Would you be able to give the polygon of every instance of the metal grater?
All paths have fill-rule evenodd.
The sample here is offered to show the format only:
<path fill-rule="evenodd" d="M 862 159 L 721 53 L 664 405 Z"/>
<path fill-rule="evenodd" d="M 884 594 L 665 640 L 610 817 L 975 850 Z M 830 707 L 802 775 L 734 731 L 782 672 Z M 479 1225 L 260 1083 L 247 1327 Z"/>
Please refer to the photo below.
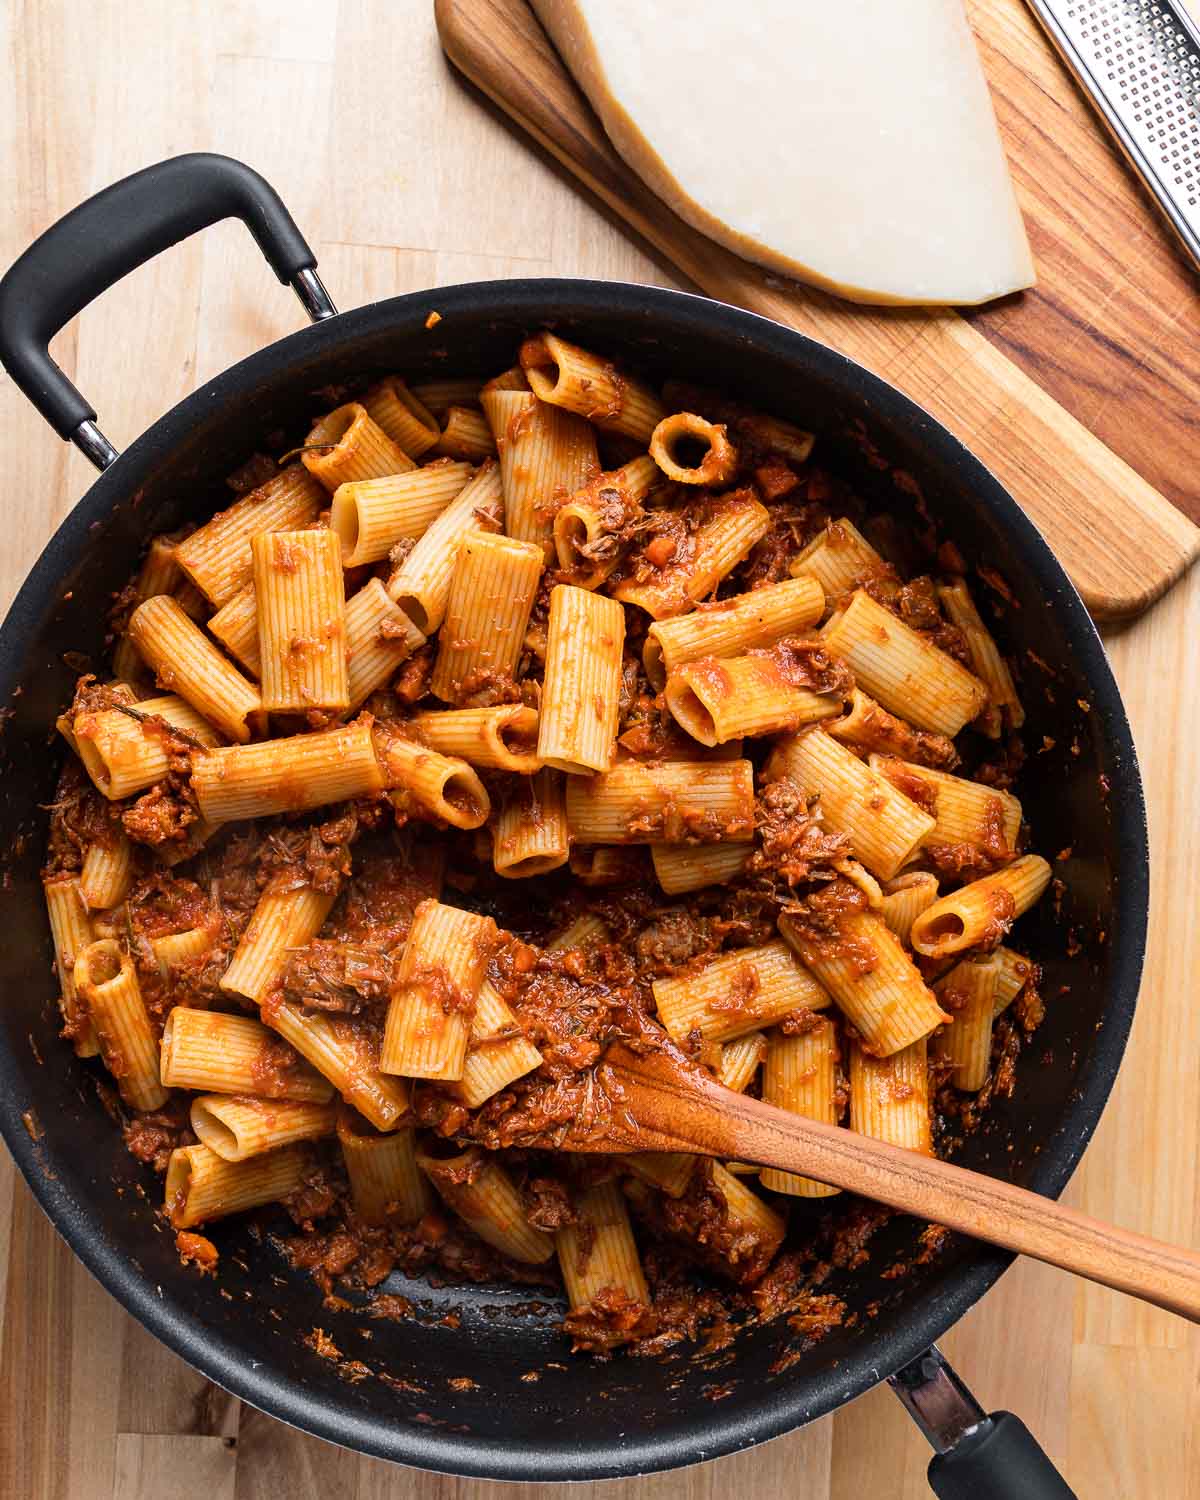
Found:
<path fill-rule="evenodd" d="M 1028 0 L 1029 6 L 1117 142 L 1154 197 L 1196 266 L 1200 269 L 1200 32 L 1181 6 L 1171 0 Z"/>

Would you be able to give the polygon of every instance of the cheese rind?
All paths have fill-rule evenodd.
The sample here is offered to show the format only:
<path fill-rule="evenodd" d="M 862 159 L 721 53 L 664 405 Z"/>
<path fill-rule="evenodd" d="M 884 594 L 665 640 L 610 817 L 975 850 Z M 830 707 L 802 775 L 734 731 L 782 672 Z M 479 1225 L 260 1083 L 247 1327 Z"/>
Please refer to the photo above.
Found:
<path fill-rule="evenodd" d="M 985 302 L 1033 284 L 1034 268 L 977 51 L 960 0 L 864 0 L 832 5 L 811 0 L 757 0 L 751 5 L 705 0 L 532 0 L 533 7 L 625 160 L 676 213 L 717 242 L 758 263 L 865 303 L 963 306 Z"/>

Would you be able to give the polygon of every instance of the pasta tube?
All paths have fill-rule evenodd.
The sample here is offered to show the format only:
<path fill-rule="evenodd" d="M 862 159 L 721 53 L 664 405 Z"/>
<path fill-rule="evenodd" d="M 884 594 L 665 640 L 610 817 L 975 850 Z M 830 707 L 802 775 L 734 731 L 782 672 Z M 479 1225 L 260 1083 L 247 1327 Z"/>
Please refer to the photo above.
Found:
<path fill-rule="evenodd" d="M 227 1161 L 203 1144 L 174 1149 L 169 1160 L 165 1185 L 165 1205 L 173 1229 L 188 1229 L 208 1221 L 278 1201 L 301 1188 L 313 1162 L 306 1148 L 295 1144 L 239 1162 Z"/>
<path fill-rule="evenodd" d="M 977 716 L 986 703 L 987 691 L 983 683 L 955 660 L 861 590 L 856 592 L 845 611 L 824 627 L 823 636 L 829 649 L 846 660 L 861 687 L 887 708 L 918 727 L 952 737 Z"/>
<path fill-rule="evenodd" d="M 969 844 L 998 857 L 1014 850 L 1021 823 L 1022 809 L 1019 800 L 1006 791 L 925 767 L 879 755 L 871 755 L 868 760 L 872 768 L 909 796 L 918 799 L 936 818 L 935 824 L 922 841 L 927 845 Z"/>
<path fill-rule="evenodd" d="M 545 947 L 547 952 L 567 951 L 574 948 L 582 949 L 603 944 L 609 940 L 609 930 L 601 918 L 590 914 L 578 918 L 565 929 L 550 940 Z"/>
<path fill-rule="evenodd" d="M 909 946 L 912 922 L 938 898 L 938 881 L 936 876 L 922 871 L 899 876 L 887 883 L 878 913 L 903 945 Z"/>
<path fill-rule="evenodd" d="M 681 1041 L 694 1031 L 709 1040 L 728 1040 L 762 1028 L 797 1010 L 816 1010 L 829 1005 L 830 997 L 819 981 L 800 963 L 785 942 L 775 940 L 761 947 L 734 950 L 680 976 L 654 980 L 652 985 L 659 1021 L 673 1038 Z"/>
<path fill-rule="evenodd" d="M 369 719 L 338 729 L 294 735 L 252 745 L 225 747 L 192 753 L 192 785 L 202 817 L 211 822 L 266 817 L 289 811 L 303 811 L 331 803 L 366 796 L 385 788 L 385 776 L 375 752 Z"/>
<path fill-rule="evenodd" d="M 133 870 L 133 852 L 130 840 L 121 829 L 115 829 L 108 838 L 90 843 L 85 852 L 79 880 L 79 889 L 88 907 L 92 909 L 107 910 L 119 905 L 125 898 L 132 882 Z"/>
<path fill-rule="evenodd" d="M 832 717 L 841 712 L 842 700 L 838 695 L 816 693 L 791 683 L 779 660 L 767 650 L 733 658 L 701 657 L 673 670 L 667 678 L 664 696 L 667 708 L 683 730 L 704 745 L 713 746 L 746 736 L 771 734 Z"/>
<path fill-rule="evenodd" d="M 453 404 L 444 412 L 442 429 L 437 446 L 437 452 L 451 457 L 476 462 L 496 454 L 496 443 L 487 421 L 477 409 Z"/>
<path fill-rule="evenodd" d="M 468 1109 L 474 1109 L 512 1082 L 541 1065 L 542 1055 L 521 1029 L 515 1015 L 491 982 L 484 978 L 479 990 L 461 1079 L 447 1086 Z"/>
<path fill-rule="evenodd" d="M 947 1018 L 908 954 L 882 920 L 872 912 L 851 911 L 840 916 L 835 938 L 825 933 L 809 935 L 795 919 L 785 914 L 778 919 L 780 931 L 876 1054 L 887 1057 L 926 1035 Z"/>
<path fill-rule="evenodd" d="M 539 710 L 521 705 L 502 705 L 497 707 L 456 710 L 432 711 L 416 714 L 409 722 L 425 743 L 442 755 L 461 758 L 471 764 L 531 776 L 542 767 L 537 752 Z"/>
<path fill-rule="evenodd" d="M 334 1017 L 306 1011 L 300 1006 L 280 998 L 277 992 L 270 992 L 261 1010 L 262 1019 L 332 1084 L 335 1090 L 376 1128 L 385 1131 L 393 1129 L 408 1108 L 409 1086 L 406 1080 L 385 1075 L 379 1068 L 379 1046 L 375 1029 L 352 1018 Z"/>
<path fill-rule="evenodd" d="M 415 1223 L 432 1208 L 434 1199 L 428 1181 L 417 1164 L 415 1131 L 406 1127 L 381 1134 L 365 1128 L 355 1113 L 343 1107 L 337 1115 L 337 1134 L 350 1184 L 352 1200 L 357 1218 L 373 1226 L 391 1221 L 401 1224 Z"/>
<path fill-rule="evenodd" d="M 207 622 L 207 629 L 241 665 L 257 680 L 261 678 L 262 667 L 257 598 L 252 580 L 230 598 Z"/>
<path fill-rule="evenodd" d="M 260 647 L 262 707 L 271 712 L 304 712 L 315 709 L 347 709 L 351 706 L 348 687 L 345 595 L 339 539 L 332 531 L 311 529 L 305 531 L 267 533 L 251 539 Z"/>
<path fill-rule="evenodd" d="M 687 612 L 708 595 L 733 568 L 742 561 L 770 527 L 770 514 L 749 490 L 739 490 L 706 503 L 703 520 L 691 539 L 691 548 L 677 561 L 673 557 L 660 567 L 652 563 L 644 554 L 612 591 L 615 599 L 641 607 L 657 621 Z"/>
<path fill-rule="evenodd" d="M 665 413 L 661 403 L 649 387 L 617 370 L 611 363 L 552 334 L 544 332 L 525 341 L 520 352 L 521 367 L 530 388 L 540 400 L 576 413 L 606 431 L 617 432 L 645 444 Z"/>
<path fill-rule="evenodd" d="M 470 532 L 462 539 L 452 577 L 444 622 L 439 637 L 438 655 L 430 681 L 431 692 L 448 702 L 458 702 L 484 683 L 512 678 L 524 644 L 525 634 L 543 566 L 543 554 L 538 546 L 483 532 Z"/>
<path fill-rule="evenodd" d="M 998 1016 L 1021 992 L 1029 981 L 1037 975 L 1038 967 L 1032 960 L 1001 945 L 995 951 L 998 963 L 994 1002 L 994 1016 Z"/>
<path fill-rule="evenodd" d="M 345 607 L 347 682 L 350 712 L 356 711 L 371 694 L 386 683 L 402 663 L 425 642 L 425 637 L 390 598 L 381 582 L 373 577 L 348 600 Z"/>
<path fill-rule="evenodd" d="M 451 1210 L 483 1240 L 511 1259 L 528 1264 L 541 1264 L 554 1254 L 554 1241 L 527 1221 L 519 1193 L 504 1167 L 497 1161 L 475 1147 L 455 1156 L 441 1159 L 418 1148 L 418 1164 Z"/>
<path fill-rule="evenodd" d="M 415 460 L 436 445 L 439 435 L 439 427 L 435 415 L 399 377 L 389 376 L 380 381 L 363 396 L 362 405 L 373 422 L 406 454 Z"/>
<path fill-rule="evenodd" d="M 769 779 L 792 778 L 807 794 L 819 794 L 822 818 L 829 831 L 846 835 L 855 856 L 879 879 L 892 879 L 936 825 L 933 817 L 821 728 L 814 728 L 783 741 L 770 758 L 765 772 Z"/>
<path fill-rule="evenodd" d="M 828 523 L 823 531 L 806 546 L 793 561 L 790 568 L 793 577 L 805 577 L 815 580 L 821 587 L 827 599 L 832 600 L 852 590 L 865 579 L 890 572 L 888 565 L 847 517 Z"/>
<path fill-rule="evenodd" d="M 411 395 L 436 417 L 440 417 L 452 405 L 479 405 L 481 382 L 476 378 L 451 378 L 414 384 L 411 388 Z"/>
<path fill-rule="evenodd" d="M 68 874 L 44 879 L 43 886 L 55 957 L 55 966 L 60 988 L 59 1002 L 66 1033 L 71 1039 L 77 1056 L 86 1058 L 98 1055 L 99 1045 L 86 1006 L 81 1004 L 75 982 L 75 959 L 95 940 L 92 924 L 76 878 Z"/>
<path fill-rule="evenodd" d="M 979 614 L 965 580 L 957 579 L 938 587 L 938 597 L 952 623 L 964 633 L 973 672 L 986 684 L 989 702 L 984 718 L 984 729 L 993 737 L 999 737 L 1003 718 L 1011 729 L 1021 728 L 1025 721 L 1025 714 L 1008 665 Z"/>
<path fill-rule="evenodd" d="M 160 1077 L 163 1086 L 225 1094 L 248 1095 L 324 1104 L 333 1097 L 333 1086 L 261 1022 L 244 1016 L 177 1006 L 169 1012 L 161 1041 Z"/>
<path fill-rule="evenodd" d="M 547 765 L 576 776 L 591 771 L 609 771 L 615 755 L 625 623 L 623 609 L 615 600 L 571 585 L 557 585 L 551 592 L 537 756 Z"/>
<path fill-rule="evenodd" d="M 573 1200 L 575 1220 L 557 1231 L 554 1241 L 572 1315 L 590 1312 L 603 1297 L 611 1305 L 615 1294 L 625 1306 L 650 1308 L 650 1299 L 637 1250 L 627 1208 L 618 1184 L 611 1180 L 580 1191 Z"/>
<path fill-rule="evenodd" d="M 754 835 L 754 768 L 749 760 L 701 762 L 618 763 L 612 770 L 589 778 L 570 776 L 566 785 L 567 818 L 573 840 L 583 844 L 633 844 L 743 842 Z"/>
<path fill-rule="evenodd" d="M 952 740 L 943 735 L 916 729 L 884 708 L 855 686 L 844 704 L 844 713 L 825 727 L 838 740 L 863 750 L 880 752 L 923 764 L 949 768 L 958 764 L 958 755 Z"/>
<path fill-rule="evenodd" d="M 163 688 L 177 692 L 206 720 L 229 739 L 244 743 L 261 721 L 262 703 L 257 687 L 243 677 L 189 618 L 172 596 L 158 595 L 139 605 L 129 620 L 129 637 Z"/>
<path fill-rule="evenodd" d="M 221 990 L 260 1002 L 284 971 L 291 951 L 306 945 L 317 935 L 336 897 L 336 890 L 319 891 L 310 886 L 297 883 L 297 876 L 289 871 L 281 871 L 272 878 L 263 891 L 230 963 L 220 981 Z"/>
<path fill-rule="evenodd" d="M 986 1082 L 990 1060 L 994 1006 L 1000 962 L 995 953 L 960 962 L 934 986 L 939 1001 L 952 1017 L 952 1023 L 933 1035 L 932 1054 L 954 1068 L 949 1080 L 956 1088 L 969 1092 L 978 1092 Z"/>
<path fill-rule="evenodd" d="M 849 1048 L 850 1127 L 854 1131 L 905 1149 L 933 1155 L 926 1039 L 922 1038 L 886 1058 L 879 1058 L 867 1053 L 855 1042 Z"/>
<path fill-rule="evenodd" d="M 1049 883 L 1051 871 L 1047 862 L 1038 855 L 1024 855 L 994 874 L 972 882 L 940 898 L 916 918 L 911 928 L 911 941 L 915 951 L 932 958 L 945 957 L 985 943 L 994 942 L 1006 932 L 1013 922 L 1039 900 Z"/>
<path fill-rule="evenodd" d="M 172 695 L 143 700 L 131 708 L 117 708 L 75 714 L 73 722 L 74 745 L 93 783 L 102 794 L 112 800 L 122 800 L 158 782 L 168 775 L 170 759 L 159 720 L 181 731 L 184 737 L 206 748 L 219 745 L 219 736 L 208 721 L 182 698 Z"/>
<path fill-rule="evenodd" d="M 765 1057 L 767 1049 L 767 1038 L 763 1032 L 756 1030 L 721 1045 L 717 1079 L 723 1086 L 741 1094 L 749 1087 Z"/>
<path fill-rule="evenodd" d="M 641 502 L 662 480 L 660 472 L 648 454 L 635 458 L 615 471 L 600 474 L 564 502 L 553 519 L 554 544 L 560 568 L 570 574 L 570 582 L 581 588 L 595 589 L 607 579 L 620 561 L 626 546 L 621 535 L 642 513 Z"/>
<path fill-rule="evenodd" d="M 496 938 L 496 925 L 491 919 L 428 899 L 418 905 L 397 972 L 386 1020 L 379 1064 L 385 1073 L 450 1081 L 462 1079 L 477 997 Z"/>
<path fill-rule="evenodd" d="M 837 1070 L 839 1054 L 834 1024 L 826 1018 L 818 1018 L 809 1030 L 791 1037 L 774 1031 L 769 1038 L 763 1072 L 762 1095 L 764 1101 L 799 1115 L 830 1125 L 838 1124 L 837 1095 Z M 761 1185 L 771 1190 L 798 1197 L 821 1198 L 836 1195 L 840 1189 L 794 1173 L 766 1167 L 760 1174 Z"/>
<path fill-rule="evenodd" d="M 728 438 L 725 426 L 712 423 L 693 413 L 681 412 L 666 416 L 657 424 L 649 440 L 650 455 L 666 477 L 677 484 L 717 487 L 728 483 L 736 472 L 737 452 Z"/>
<path fill-rule="evenodd" d="M 698 846 L 688 845 L 655 844 L 651 846 L 651 855 L 656 877 L 665 893 L 672 895 L 685 894 L 711 885 L 732 882 L 743 872 L 754 851 L 753 840 L 748 838 L 745 842 L 728 842 Z"/>
<path fill-rule="evenodd" d="M 549 872 L 566 864 L 569 852 L 569 839 L 562 774 L 547 767 L 531 778 L 522 778 L 495 818 L 493 832 L 493 864 L 497 874 L 510 879 L 525 878 Z"/>
<path fill-rule="evenodd" d="M 388 581 L 387 592 L 419 629 L 430 636 L 442 625 L 449 597 L 451 581 L 461 541 L 472 532 L 498 530 L 503 512 L 501 479 L 497 465 L 488 461 L 481 467 L 474 477 L 428 528 Z"/>
<path fill-rule="evenodd" d="M 676 1152 L 640 1152 L 626 1155 L 620 1159 L 622 1165 L 635 1177 L 673 1198 L 680 1198 L 687 1189 L 698 1158 L 690 1153 Z"/>
<path fill-rule="evenodd" d="M 402 473 L 415 468 L 414 462 L 371 418 L 362 404 L 350 402 L 318 419 L 308 435 L 300 461 L 331 495 L 341 484 Z"/>
<path fill-rule="evenodd" d="M 507 531 L 510 537 L 541 546 L 548 561 L 551 553 L 553 515 L 562 499 L 575 493 L 599 471 L 594 430 L 578 415 L 539 400 L 531 391 L 491 390 L 481 395 L 483 409 L 496 440 L 503 489 Z"/>
<path fill-rule="evenodd" d="M 352 568 L 383 560 L 399 540 L 420 538 L 461 492 L 473 474 L 468 463 L 446 462 L 385 477 L 342 484 L 334 493 L 330 514 L 330 527 L 339 539 L 343 566 Z"/>
<path fill-rule="evenodd" d="M 819 620 L 824 608 L 824 591 L 814 578 L 800 577 L 753 590 L 675 618 L 655 621 L 648 630 L 643 650 L 643 664 L 652 686 L 661 691 L 670 673 L 687 664 L 705 657 L 735 657 L 752 647 L 766 647 L 785 637 L 805 632 Z"/>
<path fill-rule="evenodd" d="M 436 818 L 451 826 L 466 829 L 481 827 L 489 816 L 491 805 L 488 793 L 474 770 L 463 760 L 442 755 L 414 741 L 379 727 L 375 732 L 375 745 L 387 786 L 400 788 L 403 796 L 410 798 Z"/>
<path fill-rule="evenodd" d="M 190 1125 L 198 1140 L 226 1161 L 238 1162 L 293 1143 L 321 1138 L 332 1134 L 335 1128 L 336 1106 L 311 1102 L 264 1099 L 260 1097 L 208 1094 L 193 1098 L 190 1110 Z"/>
<path fill-rule="evenodd" d="M 251 537 L 274 530 L 297 530 L 315 523 L 320 508 L 326 503 L 324 491 L 300 463 L 293 464 L 180 541 L 174 548 L 174 560 L 216 608 L 220 608 L 252 580 Z"/>
<path fill-rule="evenodd" d="M 132 1109 L 147 1111 L 161 1108 L 168 1096 L 159 1079 L 158 1050 L 133 963 L 112 938 L 94 941 L 77 954 L 74 971 L 74 986 L 89 1012 L 102 1059 L 114 1079 L 124 1102 Z"/>

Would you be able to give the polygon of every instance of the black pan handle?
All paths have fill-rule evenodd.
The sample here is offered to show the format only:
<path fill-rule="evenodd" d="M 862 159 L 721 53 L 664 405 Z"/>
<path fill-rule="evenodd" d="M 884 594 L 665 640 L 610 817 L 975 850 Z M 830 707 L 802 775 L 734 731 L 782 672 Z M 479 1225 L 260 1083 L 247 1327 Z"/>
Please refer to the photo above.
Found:
<path fill-rule="evenodd" d="M 1008 1411 L 994 1412 L 961 1438 L 951 1450 L 934 1456 L 928 1467 L 929 1484 L 940 1500 L 1076 1500 L 1075 1496 L 1024 1423 Z"/>
<path fill-rule="evenodd" d="M 1077 1500 L 1074 1494 L 1025 1425 L 1015 1415 L 1001 1410 L 987 1415 L 936 1347 L 932 1346 L 889 1379 L 891 1385 L 936 1452 L 927 1469 L 930 1487 L 940 1500 Z"/>
<path fill-rule="evenodd" d="M 96 297 L 135 268 L 189 235 L 226 218 L 238 217 L 246 224 L 280 281 L 293 286 L 314 322 L 337 314 L 315 271 L 316 258 L 277 193 L 257 172 L 230 157 L 196 152 L 167 160 L 130 175 L 84 202 L 44 232 L 0 280 L 0 363 L 59 436 L 74 441 L 99 468 L 107 467 L 118 455 L 95 426 L 96 412 L 48 354 L 52 337 Z"/>

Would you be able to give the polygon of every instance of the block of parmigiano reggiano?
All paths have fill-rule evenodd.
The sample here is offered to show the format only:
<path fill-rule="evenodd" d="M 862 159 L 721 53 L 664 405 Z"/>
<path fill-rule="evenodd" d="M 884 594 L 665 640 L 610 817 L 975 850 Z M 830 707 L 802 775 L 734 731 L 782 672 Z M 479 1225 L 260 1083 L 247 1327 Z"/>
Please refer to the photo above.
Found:
<path fill-rule="evenodd" d="M 715 240 L 752 260 L 865 303 L 978 304 L 1033 284 L 1034 269 L 979 59 L 960 0 L 532 0 L 535 10 L 624 158 L 674 211 Z"/>

